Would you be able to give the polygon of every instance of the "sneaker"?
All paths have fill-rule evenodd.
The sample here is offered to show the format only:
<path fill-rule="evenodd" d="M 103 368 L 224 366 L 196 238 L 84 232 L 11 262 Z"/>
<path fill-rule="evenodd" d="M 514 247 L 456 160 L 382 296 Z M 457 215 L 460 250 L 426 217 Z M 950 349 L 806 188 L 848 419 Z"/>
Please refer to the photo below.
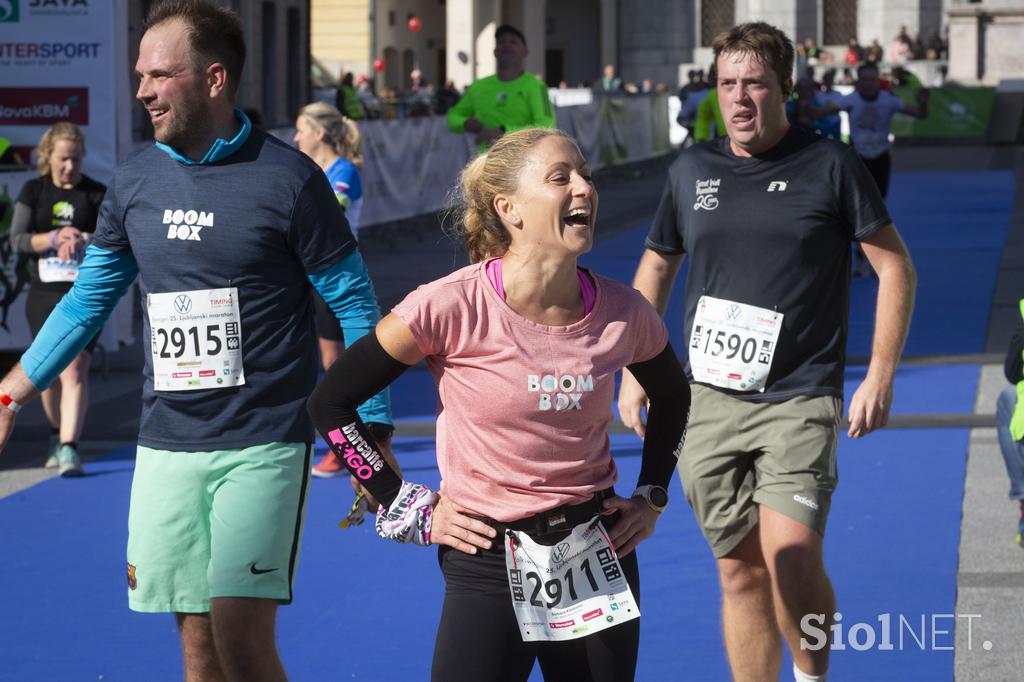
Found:
<path fill-rule="evenodd" d="M 330 478 L 348 475 L 348 471 L 342 464 L 340 460 L 332 451 L 328 451 L 321 461 L 311 469 L 312 476 L 320 478 Z"/>
<path fill-rule="evenodd" d="M 59 464 L 57 457 L 57 451 L 60 445 L 59 434 L 51 434 L 47 448 L 47 457 L 44 464 L 44 468 L 56 468 Z"/>
<path fill-rule="evenodd" d="M 62 477 L 77 477 L 84 476 L 84 471 L 81 466 L 79 454 L 74 446 L 66 444 L 59 446 L 56 454 L 59 465 L 59 472 Z"/>

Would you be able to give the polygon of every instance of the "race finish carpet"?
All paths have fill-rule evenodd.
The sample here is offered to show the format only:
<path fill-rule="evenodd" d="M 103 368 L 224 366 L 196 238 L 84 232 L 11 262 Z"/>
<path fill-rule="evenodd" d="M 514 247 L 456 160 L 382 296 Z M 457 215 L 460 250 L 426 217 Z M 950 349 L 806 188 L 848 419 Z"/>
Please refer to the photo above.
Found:
<path fill-rule="evenodd" d="M 859 442 L 843 437 L 839 447 L 840 486 L 833 503 L 826 545 L 827 562 L 837 593 L 845 649 L 833 651 L 831 680 L 952 680 L 956 567 L 967 430 L 885 430 Z M 0 680 L 178 680 L 182 675 L 174 623 L 170 616 L 134 614 L 126 608 L 124 548 L 133 451 L 126 448 L 92 464 L 83 480 L 50 480 L 0 501 L 0 581 L 4 595 L 0 629 Z M 443 589 L 434 551 L 378 541 L 369 523 L 343 531 L 336 526 L 353 498 L 344 480 L 312 481 L 294 604 L 280 610 L 278 643 L 292 680 L 427 680 Z M 999 255 L 1005 238 L 1014 181 L 1009 173 L 931 173 L 895 176 L 890 201 L 895 220 L 912 251 L 921 281 L 908 353 L 913 355 L 981 352 Z M 673 499 L 654 536 L 640 547 L 642 634 L 637 680 L 723 680 L 728 678 L 720 630 L 719 597 L 714 563 L 674 479 L 670 489 Z M 897 376 L 895 413 L 972 413 L 978 371 L 976 365 L 903 367 Z M 645 226 L 600 244 L 585 262 L 604 274 L 629 282 L 640 254 Z M 429 373 L 413 369 L 392 388 L 398 418 L 421 420 L 432 414 L 435 400 Z M 857 279 L 851 300 L 850 356 L 868 355 L 876 282 Z M 395 447 L 410 480 L 438 484 L 433 438 L 398 437 Z M 630 434 L 616 434 L 611 442 L 620 470 L 619 492 L 629 492 L 639 469 L 640 441 Z M 676 348 L 681 350 L 681 287 L 677 287 L 668 317 Z M 863 377 L 864 367 L 851 367 L 847 374 L 847 400 Z"/>

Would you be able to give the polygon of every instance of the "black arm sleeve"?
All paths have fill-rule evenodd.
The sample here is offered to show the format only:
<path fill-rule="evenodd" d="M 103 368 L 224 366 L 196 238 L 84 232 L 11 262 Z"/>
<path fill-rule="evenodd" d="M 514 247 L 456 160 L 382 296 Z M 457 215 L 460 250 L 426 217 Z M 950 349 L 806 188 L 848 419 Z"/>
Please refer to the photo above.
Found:
<path fill-rule="evenodd" d="M 666 344 L 662 352 L 650 360 L 628 366 L 628 368 L 646 392 L 650 401 L 645 437 L 643 445 L 641 468 L 637 485 L 658 485 L 667 488 L 681 450 L 690 408 L 691 392 L 685 374 L 670 344 Z"/>
<path fill-rule="evenodd" d="M 397 496 L 403 481 L 386 461 L 370 431 L 357 414 L 356 407 L 388 386 L 409 367 L 392 358 L 382 347 L 372 331 L 346 349 L 328 370 L 307 401 L 307 410 L 315 427 L 335 454 L 355 477 L 387 509 Z"/>
<path fill-rule="evenodd" d="M 1021 356 L 1024 351 L 1024 319 L 1018 325 L 1008 350 L 1004 365 L 1004 372 L 1007 379 L 1010 383 L 1014 384 L 1018 383 L 1024 379 L 1024 357 Z"/>

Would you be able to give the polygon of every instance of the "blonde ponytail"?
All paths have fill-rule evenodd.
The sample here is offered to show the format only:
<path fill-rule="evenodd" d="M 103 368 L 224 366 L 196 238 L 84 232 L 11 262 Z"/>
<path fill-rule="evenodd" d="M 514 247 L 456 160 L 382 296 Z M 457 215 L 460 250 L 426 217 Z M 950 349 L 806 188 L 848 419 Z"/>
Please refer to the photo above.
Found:
<path fill-rule="evenodd" d="M 340 111 L 333 106 L 324 102 L 314 102 L 302 108 L 298 114 L 305 117 L 315 128 L 323 130 L 326 138 L 326 142 L 336 153 L 352 162 L 361 171 L 363 164 L 362 143 L 360 131 L 356 123 L 343 115 Z"/>

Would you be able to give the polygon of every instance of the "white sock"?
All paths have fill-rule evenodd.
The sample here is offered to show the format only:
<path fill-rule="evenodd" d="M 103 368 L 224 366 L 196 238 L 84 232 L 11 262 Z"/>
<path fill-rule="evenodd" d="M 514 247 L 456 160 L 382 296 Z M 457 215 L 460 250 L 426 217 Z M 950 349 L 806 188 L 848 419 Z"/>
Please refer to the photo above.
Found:
<path fill-rule="evenodd" d="M 795 682 L 827 682 L 827 678 L 828 676 L 827 671 L 819 675 L 812 675 L 804 673 L 798 669 L 794 663 L 793 668 L 793 673 Z"/>

